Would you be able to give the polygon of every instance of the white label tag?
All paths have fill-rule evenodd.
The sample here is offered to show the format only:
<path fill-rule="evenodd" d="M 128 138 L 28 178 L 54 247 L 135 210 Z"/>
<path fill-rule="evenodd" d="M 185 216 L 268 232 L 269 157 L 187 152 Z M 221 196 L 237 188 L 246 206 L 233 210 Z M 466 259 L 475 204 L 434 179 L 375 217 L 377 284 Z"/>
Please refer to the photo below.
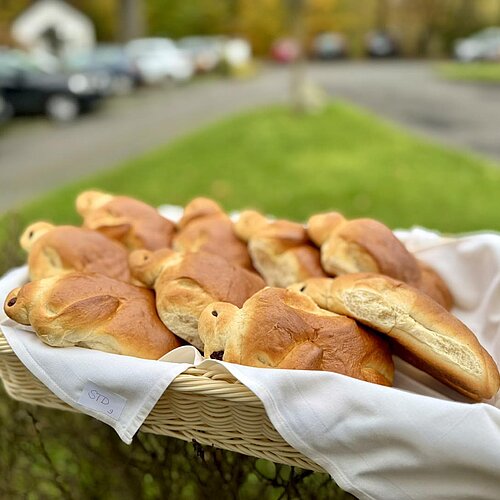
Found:
<path fill-rule="evenodd" d="M 98 386 L 92 382 L 88 381 L 83 390 L 78 401 L 79 404 L 92 409 L 109 416 L 114 419 L 118 420 L 128 400 L 117 394 Z"/>

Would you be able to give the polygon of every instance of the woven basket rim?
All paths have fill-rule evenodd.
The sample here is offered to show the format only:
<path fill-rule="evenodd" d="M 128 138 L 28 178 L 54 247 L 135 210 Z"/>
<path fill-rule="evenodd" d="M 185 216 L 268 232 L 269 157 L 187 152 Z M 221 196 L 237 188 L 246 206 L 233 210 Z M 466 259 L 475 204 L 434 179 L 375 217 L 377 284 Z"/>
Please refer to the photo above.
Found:
<path fill-rule="evenodd" d="M 229 371 L 211 368 L 201 368 L 193 366 L 188 368 L 171 382 L 169 388 L 179 392 L 194 392 L 207 395 L 214 397 L 244 400 L 246 404 L 257 404 L 262 405 L 262 401 L 246 386 L 233 376 Z M 0 356 L 15 354 L 3 333 L 0 325 Z"/>
<path fill-rule="evenodd" d="M 270 421 L 262 401 L 247 387 L 226 370 L 221 370 L 220 364 L 206 368 L 190 367 L 174 379 L 145 420 L 141 427 L 142 431 L 165 435 L 189 441 L 194 439 L 203 444 L 210 445 L 256 457 L 320 472 L 326 472 L 323 468 L 290 446 L 276 430 Z M 0 376 L 7 374 L 7 378 L 3 381 L 9 395 L 15 399 L 31 404 L 68 411 L 79 412 L 60 399 L 32 374 L 16 355 L 5 338 L 0 325 Z M 225 426 L 228 419 L 224 419 L 215 431 L 213 424 L 208 430 L 200 426 L 197 417 L 190 423 L 193 413 L 193 405 L 186 414 L 176 413 L 177 420 L 172 427 L 164 423 L 165 405 L 171 405 L 172 397 L 176 394 L 192 404 L 193 400 L 214 402 L 218 399 L 221 404 L 239 408 L 240 412 L 244 409 L 245 417 L 235 429 L 228 434 Z M 264 433 L 258 437 L 248 434 L 249 421 L 264 413 L 267 425 L 259 418 L 257 427 Z M 210 415 L 215 423 L 218 412 Z M 17 393 L 22 386 L 22 394 Z M 194 414 L 198 414 L 197 407 Z"/>

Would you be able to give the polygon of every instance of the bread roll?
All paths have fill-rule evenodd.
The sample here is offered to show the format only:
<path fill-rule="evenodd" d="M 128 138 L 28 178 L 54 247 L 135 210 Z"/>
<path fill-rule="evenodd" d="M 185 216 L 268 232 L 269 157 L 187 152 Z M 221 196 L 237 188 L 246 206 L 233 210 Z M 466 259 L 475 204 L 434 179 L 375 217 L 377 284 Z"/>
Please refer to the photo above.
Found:
<path fill-rule="evenodd" d="M 220 302 L 211 304 L 202 312 L 199 322 L 199 334 L 205 346 L 205 356 L 245 365 L 266 368 L 279 368 L 332 371 L 370 382 L 392 386 L 394 366 L 387 343 L 375 334 L 360 326 L 354 320 L 320 309 L 310 298 L 295 292 L 278 288 L 267 288 L 260 291 L 247 300 L 241 309 L 231 304 Z"/>
<path fill-rule="evenodd" d="M 141 249 L 155 250 L 171 246 L 175 225 L 169 220 L 161 216 L 156 209 L 143 202 L 127 196 L 116 196 L 96 191 L 87 191 L 80 194 L 76 201 L 76 208 L 78 212 L 84 219 L 84 227 L 96 230 L 113 239 L 120 241 L 130 250 Z"/>
<path fill-rule="evenodd" d="M 240 306 L 253 294 L 266 285 L 258 275 L 243 268 L 232 264 L 222 257 L 206 252 L 180 253 L 165 249 L 156 252 L 138 251 L 131 253 L 129 261 L 133 276 L 156 291 L 156 304 L 159 315 L 166 326 L 177 335 L 201 350 L 205 347 L 198 336 L 198 319 L 205 306 L 215 301 L 224 301 Z"/>
<path fill-rule="evenodd" d="M 310 297 L 321 307 L 340 314 L 344 314 L 390 337 L 398 346 L 403 358 L 469 398 L 477 401 L 491 398 L 498 391 L 500 384 L 500 376 L 495 362 L 481 345 L 473 333 L 461 322 L 424 293 L 406 284 L 382 275 L 366 273 L 344 275 L 334 279 L 314 279 L 292 286 L 292 290 L 299 290 Z"/>
<path fill-rule="evenodd" d="M 178 251 L 185 252 L 195 252 L 202 251 L 219 255 L 234 264 L 253 271 L 253 267 L 246 244 L 241 241 L 235 234 L 233 227 L 233 223 L 217 203 L 210 199 L 201 197 L 193 200 L 185 207 L 184 214 L 178 224 L 178 231 L 173 242 L 173 248 Z"/>
<path fill-rule="evenodd" d="M 172 334 L 160 320 L 156 312 L 153 292 L 97 274 L 75 273 L 35 281 L 14 290 L 7 297 L 4 307 L 5 313 L 13 320 L 25 325 L 31 325 L 41 340 L 49 345 L 57 347 L 78 346 L 119 354 L 149 359 L 157 359 L 181 344 L 180 340 Z"/>
<path fill-rule="evenodd" d="M 29 253 L 28 260 L 29 271 L 31 280 L 35 280 L 75 271 L 99 273 L 123 281 L 130 281 L 130 274 L 128 264 L 128 253 L 123 245 L 107 237 L 96 231 L 70 226 L 55 226 L 46 222 L 39 222 L 29 225 L 20 238 L 21 247 Z"/>
<path fill-rule="evenodd" d="M 421 279 L 419 265 L 415 258 L 396 237 L 390 229 L 382 223 L 372 219 L 356 219 L 348 221 L 339 213 L 333 212 L 311 216 L 306 227 L 310 237 L 321 249 L 321 260 L 324 270 L 331 275 L 340 275 L 349 273 L 368 272 L 384 274 L 417 287 Z"/>
<path fill-rule="evenodd" d="M 269 286 L 285 287 L 293 283 L 312 277 L 326 276 L 321 267 L 319 250 L 311 244 L 304 227 L 300 224 L 283 220 L 275 221 L 269 221 L 256 211 L 243 211 L 235 225 L 236 234 L 243 240 L 248 242 L 248 247 L 254 266 Z"/>
<path fill-rule="evenodd" d="M 425 293 L 443 307 L 449 311 L 453 306 L 454 303 L 452 295 L 447 285 L 441 277 L 433 268 L 421 261 L 418 261 L 421 273 L 421 278 L 418 287 L 421 291 Z"/>

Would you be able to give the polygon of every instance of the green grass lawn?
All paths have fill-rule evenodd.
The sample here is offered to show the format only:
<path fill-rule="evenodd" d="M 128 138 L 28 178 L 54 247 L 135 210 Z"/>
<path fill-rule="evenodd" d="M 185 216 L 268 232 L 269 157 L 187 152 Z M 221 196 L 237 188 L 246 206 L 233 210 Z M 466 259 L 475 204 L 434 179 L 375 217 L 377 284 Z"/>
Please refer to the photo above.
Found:
<path fill-rule="evenodd" d="M 155 205 L 164 203 L 183 204 L 196 195 L 207 195 L 215 198 L 228 209 L 256 208 L 279 216 L 303 220 L 315 212 L 336 209 L 351 217 L 368 216 L 379 218 L 391 226 L 408 227 L 417 224 L 449 232 L 489 229 L 500 229 L 500 168 L 487 161 L 434 145 L 401 131 L 371 115 L 344 103 L 334 103 L 318 115 L 298 117 L 279 107 L 259 110 L 222 121 L 188 136 L 172 145 L 135 159 L 116 168 L 50 193 L 19 209 L 16 213 L 22 224 L 39 219 L 49 219 L 59 223 L 79 221 L 74 209 L 74 198 L 82 189 L 95 188 L 133 195 Z M 3 217 L 1 227 L 13 218 L 11 214 Z"/>
<path fill-rule="evenodd" d="M 79 219 L 74 210 L 74 198 L 83 189 L 95 188 L 136 196 L 154 205 L 165 203 L 184 204 L 196 195 L 207 195 L 216 199 L 227 209 L 257 208 L 265 212 L 302 221 L 313 213 L 336 209 L 351 217 L 369 216 L 378 218 L 393 227 L 407 227 L 417 224 L 449 232 L 489 229 L 500 230 L 500 166 L 426 142 L 385 123 L 371 115 L 344 103 L 333 103 L 319 114 L 299 118 L 280 106 L 259 110 L 222 121 L 188 136 L 171 145 L 90 178 L 54 191 L 0 218 L 0 272 L 22 261 L 24 257 L 18 248 L 17 238 L 24 225 L 40 219 L 48 219 L 58 223 L 78 223 Z M 39 424 L 35 425 L 27 407 L 0 397 L 0 437 L 7 445 L 0 452 L 0 470 L 14 471 L 0 481 L 0 496 L 24 492 L 30 483 L 46 484 L 47 494 L 29 498 L 57 498 L 62 488 L 81 493 L 73 498 L 85 498 L 97 493 L 104 498 L 177 498 L 202 498 L 188 489 L 198 487 L 193 478 L 205 478 L 221 491 L 219 498 L 231 498 L 222 489 L 240 483 L 251 492 L 241 498 L 275 499 L 283 492 L 276 471 L 267 478 L 242 458 L 235 458 L 227 473 L 234 472 L 234 480 L 226 481 L 226 471 L 219 480 L 213 469 L 194 458 L 194 451 L 177 440 L 141 435 L 130 448 L 120 444 L 110 429 L 85 416 L 45 410 L 33 410 Z M 327 478 L 315 475 L 304 479 L 311 482 L 303 496 L 314 490 L 316 498 L 333 498 L 335 490 Z M 41 428 L 47 450 L 37 443 L 36 428 Z M 109 470 L 117 475 L 112 483 L 103 472 Z"/>
<path fill-rule="evenodd" d="M 438 73 L 445 78 L 458 81 L 466 81 L 490 83 L 500 83 L 500 62 L 489 62 L 463 63 L 452 62 L 438 65 Z"/>

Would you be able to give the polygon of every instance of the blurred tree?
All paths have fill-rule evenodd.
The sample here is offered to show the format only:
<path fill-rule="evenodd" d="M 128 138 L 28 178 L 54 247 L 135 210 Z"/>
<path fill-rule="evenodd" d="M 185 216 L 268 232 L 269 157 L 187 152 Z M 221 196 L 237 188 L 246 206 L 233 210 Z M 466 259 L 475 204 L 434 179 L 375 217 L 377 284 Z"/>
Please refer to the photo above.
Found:
<path fill-rule="evenodd" d="M 313 37 L 322 32 L 345 32 L 348 24 L 348 14 L 341 0 L 307 0 L 303 10 L 306 42 L 310 42 Z"/>
<path fill-rule="evenodd" d="M 170 0 L 167 4 L 162 0 L 147 0 L 146 6 L 149 34 L 177 38 L 188 35 L 200 35 L 223 34 L 231 31 L 231 25 L 234 20 L 237 7 L 236 0 Z"/>
<path fill-rule="evenodd" d="M 363 45 L 365 34 L 376 28 L 386 29 L 399 38 L 404 55 L 439 55 L 451 48 L 453 40 L 486 26 L 500 24 L 500 0 L 304 0 L 303 16 L 304 28 L 304 39 L 307 45 L 316 34 L 326 31 L 338 31 L 347 36 L 353 55 L 363 54 Z M 110 40 L 135 36 L 141 33 L 157 36 L 168 36 L 174 38 L 195 34 L 228 34 L 245 36 L 251 41 L 255 54 L 267 55 L 272 43 L 276 38 L 290 33 L 287 0 L 170 0 L 166 2 L 162 0 L 65 0 L 89 16 L 95 22 L 98 40 Z M 9 44 L 8 29 L 9 24 L 32 0 L 0 0 L 0 40 Z"/>
<path fill-rule="evenodd" d="M 306 0 L 285 0 L 288 22 L 289 32 L 295 40 L 299 47 L 299 54 L 297 58 L 291 66 L 290 95 L 292 108 L 295 112 L 300 113 L 307 111 L 306 89 L 307 85 L 305 65 L 305 26 L 304 17 L 306 6 Z"/>
<path fill-rule="evenodd" d="M 430 55 L 434 52 L 436 52 L 435 48 L 437 43 L 439 43 L 439 33 L 443 23 L 443 14 L 451 8 L 446 1 L 439 3 L 434 0 L 414 0 L 413 5 L 409 6 L 415 10 L 417 18 L 421 27 L 417 42 L 417 54 L 421 56 Z M 440 52 L 438 47 L 437 52 Z"/>
<path fill-rule="evenodd" d="M 284 36 L 287 32 L 286 22 L 287 22 L 285 6 L 281 0 L 239 0 L 239 28 L 241 33 L 249 39 L 256 54 L 268 54 L 273 41 L 280 36 Z"/>
<path fill-rule="evenodd" d="M 118 39 L 119 26 L 118 25 L 118 0 L 70 0 L 68 2 L 91 18 L 94 23 L 96 34 L 98 40 L 107 41 Z"/>
<path fill-rule="evenodd" d="M 143 0 L 118 0 L 118 7 L 119 29 L 119 37 L 121 41 L 127 41 L 133 38 L 137 38 L 143 36 L 145 33 L 145 22 Z"/>
<path fill-rule="evenodd" d="M 390 12 L 390 0 L 377 0 L 376 6 L 374 27 L 378 30 L 382 31 L 386 31 L 388 27 L 388 20 Z"/>
<path fill-rule="evenodd" d="M 15 41 L 11 38 L 9 26 L 12 21 L 25 7 L 29 5 L 30 0 L 0 0 L 0 45 L 13 45 Z"/>
<path fill-rule="evenodd" d="M 454 40 L 467 35 L 492 22 L 491 6 L 500 4 L 500 0 L 400 0 L 394 10 L 394 26 L 402 40 L 405 51 L 408 55 L 429 56 L 439 56 L 449 52 Z"/>

